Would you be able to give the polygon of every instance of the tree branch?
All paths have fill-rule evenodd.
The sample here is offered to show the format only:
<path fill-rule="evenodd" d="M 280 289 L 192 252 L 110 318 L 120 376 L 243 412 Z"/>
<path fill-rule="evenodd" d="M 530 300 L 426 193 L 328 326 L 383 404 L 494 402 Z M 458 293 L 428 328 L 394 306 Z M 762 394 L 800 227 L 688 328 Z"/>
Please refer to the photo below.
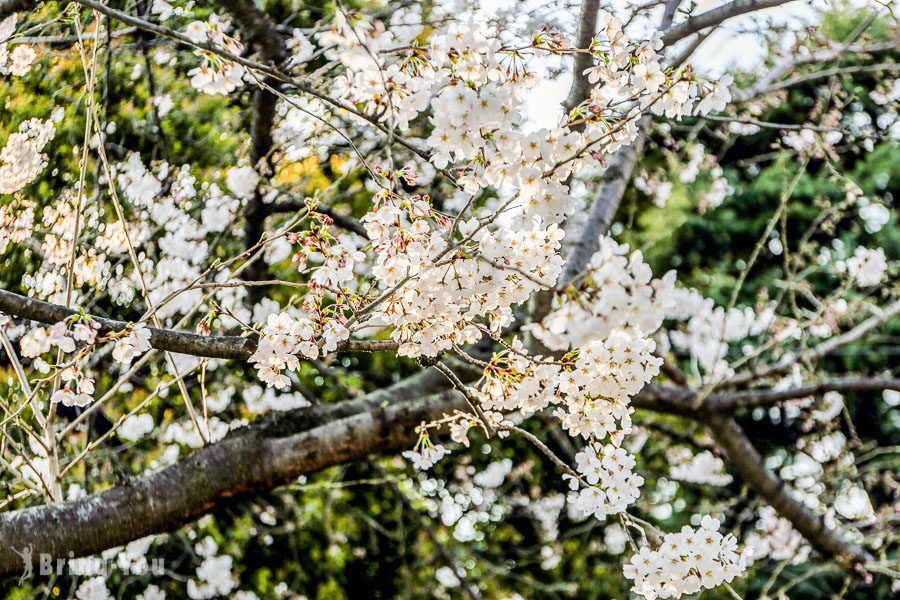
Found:
<path fill-rule="evenodd" d="M 567 113 L 589 97 L 590 84 L 584 71 L 592 66 L 592 55 L 588 52 L 577 52 L 574 57 L 572 74 L 573 78 L 569 93 L 564 103 L 564 108 Z M 580 50 L 585 50 L 590 48 L 597 29 L 597 24 L 599 0 L 583 0 L 581 6 L 581 13 L 577 30 L 576 47 Z"/>
<path fill-rule="evenodd" d="M 793 526 L 814 548 L 827 557 L 831 557 L 848 570 L 852 570 L 869 560 L 869 556 L 863 549 L 844 540 L 838 533 L 827 528 L 822 519 L 814 515 L 802 504 L 787 493 L 784 482 L 765 468 L 763 459 L 740 427 L 732 418 L 715 412 L 708 417 L 707 424 L 711 431 L 712 435 L 734 469 L 756 493 L 777 511 L 779 515 L 790 521 Z"/>
<path fill-rule="evenodd" d="M 428 386 L 412 386 L 397 393 L 395 388 L 373 393 L 361 400 L 321 408 L 321 414 L 305 420 L 289 413 L 283 413 L 234 432 L 221 441 L 206 447 L 171 466 L 109 490 L 74 501 L 21 510 L 0 516 L 0 575 L 17 572 L 23 565 L 15 550 L 30 546 L 35 554 L 46 553 L 56 557 L 85 556 L 150 535 L 171 531 L 216 509 L 332 466 L 359 459 L 373 453 L 389 453 L 411 445 L 416 437 L 415 426 L 424 420 L 432 420 L 465 406 L 462 396 L 451 390 L 414 399 L 401 399 L 425 391 Z M 332 411 L 343 412 L 354 409 L 364 410 L 328 423 Z M 311 422 L 321 424 L 305 429 Z"/>
<path fill-rule="evenodd" d="M 157 350 L 210 358 L 241 360 L 246 361 L 256 348 L 257 342 L 253 338 L 237 336 L 206 336 L 166 329 L 147 327 L 151 334 L 150 345 Z M 48 324 L 52 324 L 81 313 L 74 309 L 29 298 L 0 289 L 0 312 L 16 317 Z M 397 344 L 389 340 L 352 340 L 339 344 L 338 349 L 342 351 L 355 351 L 370 352 L 396 349 Z M 130 326 L 127 322 L 93 316 L 89 317 L 100 324 L 100 334 L 123 331 Z"/>
<path fill-rule="evenodd" d="M 742 385 L 761 379 L 786 373 L 800 360 L 815 361 L 842 347 L 862 338 L 874 329 L 879 327 L 900 313 L 900 300 L 896 300 L 885 309 L 877 309 L 876 314 L 845 333 L 831 338 L 800 355 L 789 354 L 776 364 L 746 371 L 716 386 L 716 388 L 730 387 Z"/>
<path fill-rule="evenodd" d="M 664 12 L 661 22 L 660 29 L 664 31 L 670 28 L 678 8 L 683 0 L 666 0 Z"/>
<path fill-rule="evenodd" d="M 363 225 L 357 220 L 351 217 L 337 213 L 332 208 L 323 206 L 317 206 L 314 210 L 314 212 L 327 216 L 339 227 L 368 239 L 368 235 Z M 307 206 L 305 202 L 301 201 L 291 201 L 263 205 L 267 214 L 289 213 L 304 210 Z"/>
<path fill-rule="evenodd" d="M 827 62 L 840 59 L 849 54 L 871 54 L 896 49 L 899 45 L 895 42 L 882 42 L 883 43 L 847 45 L 832 49 L 790 56 L 780 61 L 756 81 L 753 86 L 745 90 L 735 90 L 734 95 L 735 102 L 744 102 L 771 91 L 770 87 L 783 76 L 793 71 L 798 67 L 809 64 Z"/>
<path fill-rule="evenodd" d="M 781 5 L 794 0 L 734 0 L 729 3 L 690 18 L 685 21 L 665 30 L 662 35 L 662 40 L 665 45 L 670 45 L 703 29 L 718 25 L 727 20 L 748 13 Z"/>
<path fill-rule="evenodd" d="M 767 406 L 788 400 L 818 395 L 831 391 L 844 392 L 876 391 L 889 390 L 900 390 L 900 379 L 860 378 L 844 378 L 783 390 L 754 390 L 709 396 L 703 405 L 709 410 L 724 413 L 728 413 L 741 408 L 750 408 L 760 406 Z"/>
<path fill-rule="evenodd" d="M 572 247 L 563 272 L 557 285 L 557 289 L 563 289 L 585 270 L 593 254 L 599 246 L 599 236 L 605 234 L 612 223 L 644 143 L 644 137 L 642 133 L 634 142 L 618 150 L 609 160 L 609 165 L 602 178 L 586 221 L 578 239 Z"/>
<path fill-rule="evenodd" d="M 888 71 L 896 71 L 900 70 L 900 63 L 892 62 L 882 63 L 864 65 L 858 65 L 830 68 L 799 75 L 778 83 L 773 84 L 758 91 L 755 95 L 762 95 L 789 88 L 816 80 L 838 75 L 867 72 Z M 746 99 L 743 95 L 740 98 L 741 102 Z"/>
<path fill-rule="evenodd" d="M 255 349 L 256 343 L 253 339 L 237 336 L 203 336 L 186 332 L 180 332 L 166 329 L 148 328 L 151 333 L 150 342 L 152 347 L 158 350 L 211 358 L 246 360 Z M 0 289 L 0 311 L 12 316 L 48 324 L 52 324 L 81 313 L 74 309 L 29 298 Z M 89 317 L 100 324 L 100 335 L 124 331 L 130 323 L 94 316 Z"/>

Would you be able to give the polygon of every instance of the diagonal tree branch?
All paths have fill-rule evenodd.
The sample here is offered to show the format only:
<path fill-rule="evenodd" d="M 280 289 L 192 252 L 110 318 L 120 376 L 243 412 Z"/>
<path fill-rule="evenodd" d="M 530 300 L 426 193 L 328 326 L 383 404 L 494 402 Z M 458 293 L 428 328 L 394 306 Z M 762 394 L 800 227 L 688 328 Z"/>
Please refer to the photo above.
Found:
<path fill-rule="evenodd" d="M 706 28 L 718 25 L 727 20 L 744 14 L 781 5 L 794 0 L 734 0 L 729 3 L 692 17 L 677 25 L 667 28 L 662 35 L 662 40 L 665 45 L 670 45 Z"/>
<path fill-rule="evenodd" d="M 881 326 L 900 313 L 900 300 L 894 300 L 892 304 L 875 310 L 875 314 L 843 334 L 837 335 L 801 354 L 789 354 L 775 364 L 754 368 L 736 375 L 730 379 L 716 386 L 716 389 L 743 385 L 769 377 L 780 375 L 790 371 L 794 364 L 802 360 L 811 362 L 819 359 L 847 345 L 864 337 L 873 330 Z"/>
<path fill-rule="evenodd" d="M 788 494 L 783 481 L 765 468 L 763 460 L 739 425 L 731 417 L 713 412 L 706 421 L 713 437 L 734 469 L 756 493 L 777 511 L 779 515 L 791 522 L 793 526 L 814 548 L 827 557 L 831 557 L 848 570 L 854 569 L 869 561 L 869 556 L 863 549 L 844 540 L 838 533 L 827 528 L 822 519 L 811 513 L 805 506 Z"/>
<path fill-rule="evenodd" d="M 823 63 L 839 59 L 850 54 L 869 54 L 898 49 L 898 42 L 879 42 L 881 43 L 846 45 L 839 47 L 806 54 L 789 56 L 779 61 L 768 71 L 764 74 L 749 88 L 742 90 L 735 90 L 734 99 L 738 102 L 744 102 L 779 88 L 772 87 L 784 76 L 792 72 L 798 67 L 814 63 Z"/>
<path fill-rule="evenodd" d="M 603 175 L 586 221 L 578 239 L 572 247 L 563 272 L 557 285 L 557 289 L 563 289 L 585 270 L 591 257 L 599 246 L 599 237 L 607 232 L 612 223 L 644 144 L 644 135 L 640 134 L 638 138 L 629 145 L 621 148 L 609 159 L 609 166 Z"/>
<path fill-rule="evenodd" d="M 672 25 L 676 12 L 682 1 L 683 0 L 666 0 L 664 12 L 661 22 L 660 28 L 664 31 L 668 29 Z"/>
<path fill-rule="evenodd" d="M 213 510 L 332 466 L 363 458 L 371 454 L 389 453 L 409 446 L 417 435 L 415 428 L 421 421 L 435 419 L 465 405 L 462 397 L 453 390 L 426 396 L 428 385 L 377 391 L 361 400 L 323 407 L 302 419 L 296 414 L 283 413 L 234 432 L 221 441 L 206 447 L 171 466 L 109 490 L 74 501 L 21 510 L 0 516 L 0 575 L 17 572 L 23 565 L 16 551 L 29 546 L 35 554 L 46 553 L 55 557 L 86 556 L 149 535 L 171 531 Z M 360 412 L 329 422 L 330 416 L 356 409 Z"/>

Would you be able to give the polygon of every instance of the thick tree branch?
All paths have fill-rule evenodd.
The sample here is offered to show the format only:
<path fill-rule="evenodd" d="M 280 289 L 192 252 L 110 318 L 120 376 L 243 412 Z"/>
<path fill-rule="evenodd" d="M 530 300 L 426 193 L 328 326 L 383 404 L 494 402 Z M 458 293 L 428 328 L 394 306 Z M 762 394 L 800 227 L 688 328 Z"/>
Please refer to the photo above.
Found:
<path fill-rule="evenodd" d="M 378 453 L 392 452 L 412 444 L 417 424 L 466 407 L 464 396 L 451 390 L 433 393 L 443 382 L 438 373 L 427 370 L 392 387 L 355 400 L 333 405 L 320 405 L 284 413 L 272 413 L 170 467 L 127 484 L 77 501 L 13 512 L 0 517 L 0 535 L 6 544 L 0 551 L 0 573 L 15 572 L 20 566 L 20 558 L 12 549 L 31 545 L 34 552 L 59 556 L 92 554 L 152 534 L 170 531 L 228 503 L 277 487 L 302 475 Z M 857 560 L 856 549 L 841 542 L 831 532 L 819 530 L 816 520 L 766 478 L 775 478 L 763 470 L 764 477 L 756 471 L 752 464 L 736 463 L 737 468 L 767 501 L 795 523 L 795 527 L 825 553 Z M 706 408 L 693 405 L 697 394 L 689 390 L 649 385 L 631 402 L 635 407 L 696 418 L 705 416 L 714 428 L 731 419 L 706 412 Z M 722 443 L 728 455 L 754 458 L 730 429 L 721 427 Z M 49 305 L 41 303 L 29 309 L 34 316 L 43 316 Z M 0 303 L 15 294 L 1 292 Z M 479 369 L 470 369 L 467 380 Z"/>
<path fill-rule="evenodd" d="M 734 469 L 756 493 L 777 511 L 779 515 L 791 522 L 794 528 L 817 550 L 824 555 L 832 558 L 847 569 L 853 569 L 865 563 L 869 558 L 864 550 L 844 540 L 838 533 L 827 528 L 822 519 L 814 515 L 801 503 L 789 495 L 785 488 L 785 483 L 765 468 L 763 459 L 737 423 L 730 417 L 716 413 L 710 415 L 707 422 L 713 437 Z"/>
<path fill-rule="evenodd" d="M 85 556 L 149 535 L 171 531 L 215 509 L 290 482 L 301 476 L 376 453 L 389 453 L 411 445 L 417 435 L 415 428 L 421 421 L 435 419 L 466 404 L 454 390 L 400 402 L 387 390 L 356 402 L 355 406 L 366 407 L 365 411 L 307 429 L 279 428 L 279 417 L 238 431 L 167 468 L 106 491 L 75 501 L 17 511 L 0 516 L 0 574 L 15 573 L 22 567 L 21 558 L 13 550 L 30 546 L 35 554 L 46 553 L 56 557 Z"/>
<path fill-rule="evenodd" d="M 744 14 L 781 5 L 794 0 L 734 0 L 729 3 L 692 17 L 677 25 L 670 27 L 663 32 L 662 39 L 665 45 L 670 45 L 704 29 L 718 25 L 727 20 Z"/>
<path fill-rule="evenodd" d="M 438 372 L 427 369 L 403 382 L 353 401 L 270 414 L 165 469 L 80 500 L 16 511 L 0 516 L 0 575 L 15 572 L 21 568 L 21 557 L 12 550 L 31 546 L 35 554 L 44 553 L 60 557 L 88 555 L 150 535 L 171 531 L 225 505 L 283 485 L 302 475 L 376 454 L 391 453 L 412 445 L 417 435 L 415 426 L 467 407 L 464 397 L 454 390 L 435 391 L 447 384 Z M 644 408 L 678 412 L 690 410 L 687 395 L 650 385 L 634 403 Z M 468 381 L 476 371 L 464 374 Z"/>
<path fill-rule="evenodd" d="M 629 145 L 621 148 L 609 159 L 609 165 L 602 178 L 586 221 L 578 239 L 572 247 L 563 272 L 557 285 L 557 289 L 563 289 L 585 270 L 593 254 L 599 246 L 599 237 L 607 232 L 612 223 L 644 144 L 644 137 L 641 133 L 638 138 Z"/>

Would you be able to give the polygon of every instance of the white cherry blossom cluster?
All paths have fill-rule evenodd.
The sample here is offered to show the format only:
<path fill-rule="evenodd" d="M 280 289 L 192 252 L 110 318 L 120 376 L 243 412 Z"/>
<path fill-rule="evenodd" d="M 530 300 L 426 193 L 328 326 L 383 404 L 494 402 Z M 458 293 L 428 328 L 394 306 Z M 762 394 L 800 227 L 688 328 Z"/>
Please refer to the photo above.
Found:
<path fill-rule="evenodd" d="M 754 561 L 766 558 L 777 561 L 787 561 L 791 564 L 801 564 L 805 562 L 811 553 L 811 549 L 801 534 L 794 529 L 790 522 L 779 516 L 777 511 L 769 506 L 764 506 L 759 509 L 759 518 L 756 524 L 756 528 L 745 539 L 748 550 L 752 551 L 752 557 Z"/>
<path fill-rule="evenodd" d="M 639 251 L 628 257 L 628 247 L 602 236 L 599 250 L 592 258 L 578 298 L 565 294 L 560 305 L 532 332 L 553 350 L 571 349 L 560 361 L 529 357 L 520 342 L 515 342 L 507 353 L 495 359 L 477 391 L 478 399 L 485 410 L 500 413 L 516 411 L 526 417 L 551 407 L 565 430 L 590 442 L 580 454 L 578 471 L 589 485 L 572 496 L 582 514 L 592 514 L 600 519 L 624 511 L 636 498 L 643 479 L 633 473 L 634 459 L 621 445 L 624 438 L 632 429 L 630 399 L 658 373 L 663 360 L 655 355 L 656 343 L 645 335 L 659 329 L 669 307 L 669 297 L 674 284 L 674 272 L 659 280 L 654 280 Z"/>
<path fill-rule="evenodd" d="M 150 330 L 142 322 L 128 329 L 126 335 L 117 339 L 113 352 L 113 359 L 123 364 L 128 365 L 138 356 L 142 354 L 151 348 L 150 340 L 151 336 Z"/>
<path fill-rule="evenodd" d="M 42 120 L 35 117 L 22 123 L 18 131 L 9 135 L 4 146 L 0 152 L 0 194 L 11 194 L 19 191 L 36 178 L 44 169 L 47 165 L 47 157 L 42 151 L 46 145 L 55 135 L 55 126 L 52 119 Z"/>
<path fill-rule="evenodd" d="M 339 17 L 331 29 L 316 36 L 322 46 L 337 46 L 325 55 L 341 61 L 348 73 L 335 84 L 336 93 L 403 131 L 418 114 L 430 108 L 432 133 L 427 142 L 433 164 L 440 168 L 463 162 L 467 167 L 460 181 L 470 195 L 490 185 L 518 195 L 525 218 L 540 217 L 544 223 L 556 223 L 575 210 L 564 181 L 577 168 L 636 139 L 637 121 L 646 110 L 675 116 L 688 114 L 701 93 L 705 93 L 688 68 L 666 76 L 659 63 L 660 40 L 635 43 L 625 37 L 620 20 L 601 10 L 605 34 L 591 46 L 599 65 L 589 69 L 593 96 L 559 127 L 530 133 L 517 130 L 525 95 L 538 79 L 527 68 L 532 55 L 561 49 L 555 36 L 537 36 L 528 53 L 503 47 L 490 29 L 476 22 L 454 20 L 431 36 L 427 47 L 393 51 L 394 33 L 384 30 L 380 23 Z M 727 85 L 712 87 L 711 98 L 701 109 L 710 111 L 727 99 Z M 416 17 L 403 35 L 416 36 L 421 28 Z M 586 125 L 583 133 L 570 128 L 575 123 Z"/>
<path fill-rule="evenodd" d="M 59 370 L 60 378 L 62 387 L 53 393 L 51 397 L 51 402 L 60 403 L 66 406 L 76 406 L 81 407 L 89 405 L 93 400 L 93 396 L 95 388 L 93 379 L 85 375 L 83 371 L 73 366 Z"/>
<path fill-rule="evenodd" d="M 298 369 L 300 357 L 315 359 L 319 357 L 319 348 L 315 342 L 316 327 L 313 321 L 306 317 L 295 318 L 286 313 L 270 315 L 260 337 L 256 350 L 250 358 L 250 362 L 255 363 L 260 379 L 268 385 L 281 389 L 288 386 L 291 382 L 284 372 Z"/>
<path fill-rule="evenodd" d="M 580 513 L 602 519 L 608 515 L 622 512 L 637 499 L 643 478 L 633 473 L 634 457 L 620 445 L 632 428 L 630 398 L 657 374 L 663 360 L 653 355 L 655 343 L 634 330 L 615 330 L 604 340 L 593 341 L 567 356 L 573 357 L 558 363 L 544 362 L 530 358 L 521 351 L 521 345 L 514 345 L 511 352 L 492 365 L 494 372 L 485 377 L 477 394 L 481 405 L 488 411 L 502 412 L 517 411 L 527 416 L 556 404 L 553 414 L 570 435 L 582 437 L 590 442 L 577 456 L 579 473 L 583 481 L 572 480 L 573 491 L 572 500 Z M 579 482 L 589 484 L 579 490 Z"/>
<path fill-rule="evenodd" d="M 703 114 L 722 109 L 730 99 L 730 76 L 725 76 L 701 97 L 701 90 L 692 77 L 681 77 L 671 80 L 664 71 L 657 53 L 663 46 L 662 41 L 656 36 L 649 40 L 637 43 L 632 42 L 624 32 L 622 20 L 604 11 L 600 11 L 599 18 L 603 36 L 594 40 L 593 49 L 599 63 L 585 71 L 591 83 L 603 82 L 604 86 L 593 88 L 592 101 L 598 106 L 613 105 L 624 100 L 637 103 L 642 110 L 649 109 L 653 114 L 676 118 L 689 114 Z"/>
<path fill-rule="evenodd" d="M 208 52 L 203 52 L 204 64 L 189 71 L 192 86 L 203 93 L 227 95 L 242 85 L 246 70 L 242 65 Z M 184 35 L 194 42 L 200 44 L 209 44 L 236 56 L 240 55 L 244 46 L 237 40 L 227 34 L 230 28 L 230 20 L 212 13 L 207 21 L 193 21 L 185 28 Z"/>
<path fill-rule="evenodd" d="M 560 375 L 559 391 L 565 398 L 562 406 L 557 408 L 555 414 L 569 434 L 587 439 L 602 439 L 609 435 L 616 444 L 621 443 L 623 436 L 631 431 L 631 424 L 629 400 L 657 375 L 663 360 L 653 354 L 656 347 L 655 341 L 643 337 L 640 331 L 616 330 L 603 341 L 592 342 L 580 350 L 572 370 L 565 370 Z"/>
<path fill-rule="evenodd" d="M 673 479 L 694 483 L 718 486 L 724 486 L 730 484 L 733 479 L 725 470 L 724 461 L 707 450 L 693 454 L 685 447 L 679 447 L 668 450 L 666 455 L 670 465 L 670 474 Z"/>
<path fill-rule="evenodd" d="M 219 596 L 229 596 L 238 584 L 237 577 L 232 573 L 233 559 L 229 554 L 219 554 L 219 547 L 212 537 L 207 536 L 195 545 L 195 552 L 204 559 L 196 571 L 196 579 L 189 579 L 187 585 L 187 595 L 194 600 L 204 600 Z"/>
<path fill-rule="evenodd" d="M 13 13 L 0 22 L 0 75 L 10 74 L 14 76 L 22 76 L 28 73 L 37 55 L 33 47 L 27 44 L 16 44 L 10 52 L 8 43 L 13 36 L 18 18 L 18 13 Z"/>
<path fill-rule="evenodd" d="M 23 277 L 23 285 L 37 296 L 60 304 L 66 301 L 67 278 L 62 275 L 72 266 L 70 290 L 77 290 L 85 286 L 101 286 L 111 267 L 104 251 L 88 247 L 80 247 L 72 260 L 76 231 L 76 204 L 79 198 L 70 190 L 65 190 L 56 204 L 44 207 L 40 220 L 43 237 L 39 247 L 42 258 L 39 268 Z M 79 234 L 98 226 L 100 212 L 95 203 L 81 208 Z"/>
<path fill-rule="evenodd" d="M 626 449 L 610 444 L 591 444 L 576 454 L 576 470 L 587 485 L 571 492 L 569 498 L 572 508 L 583 516 L 592 516 L 603 521 L 607 516 L 624 512 L 640 495 L 640 488 L 644 482 L 643 477 L 634 473 L 635 459 Z M 579 483 L 571 478 L 570 485 L 575 488 L 579 488 Z"/>
<path fill-rule="evenodd" d="M 451 452 L 442 444 L 431 444 L 426 438 L 420 438 L 420 442 L 412 450 L 404 451 L 401 455 L 411 461 L 414 468 L 418 470 L 427 470 Z"/>
<path fill-rule="evenodd" d="M 869 201 L 866 197 L 860 197 L 857 202 L 859 207 L 858 213 L 864 224 L 865 230 L 869 233 L 877 233 L 889 222 L 891 214 L 889 209 L 883 204 Z"/>
<path fill-rule="evenodd" d="M 658 598 L 677 598 L 687 594 L 693 594 L 703 589 L 712 589 L 724 583 L 728 583 L 745 572 L 751 552 L 747 550 L 739 553 L 736 538 L 731 534 L 723 536 L 719 531 L 720 523 L 715 519 L 707 516 L 702 519 L 700 528 L 696 529 L 686 526 L 679 532 L 665 535 L 660 546 L 653 550 L 645 546 L 624 566 L 624 576 L 634 581 L 632 592 L 650 600 Z"/>
<path fill-rule="evenodd" d="M 349 330 L 332 320 L 323 327 L 306 315 L 292 316 L 286 312 L 269 315 L 265 326 L 262 330 L 257 347 L 249 359 L 257 368 L 260 379 L 270 387 L 283 388 L 289 386 L 290 381 L 285 372 L 297 370 L 301 358 L 312 360 L 318 358 L 320 354 L 334 351 L 339 343 L 349 338 Z M 321 348 L 315 340 L 320 333 L 324 342 Z"/>
<path fill-rule="evenodd" d="M 657 374 L 662 360 L 652 354 L 655 345 L 653 341 L 620 330 L 613 333 L 607 340 L 594 342 L 579 350 L 574 359 L 561 363 L 549 363 L 532 359 L 521 352 L 521 343 L 514 344 L 513 351 L 494 361 L 477 394 L 485 409 L 497 411 L 517 411 L 527 417 L 552 405 L 559 405 L 554 412 L 570 435 L 591 439 L 603 439 L 610 435 L 617 444 L 631 429 L 629 399 Z"/>
<path fill-rule="evenodd" d="M 334 290 L 342 288 L 353 288 L 358 274 L 366 270 L 366 254 L 359 250 L 358 236 L 352 235 L 342 235 L 334 238 L 326 228 L 324 229 L 315 228 L 303 234 L 288 234 L 288 240 L 293 244 L 300 243 L 300 250 L 293 256 L 299 272 L 309 272 L 309 285 L 311 293 L 323 293 L 328 290 Z M 326 221 L 331 220 L 327 217 L 322 218 Z"/>
<path fill-rule="evenodd" d="M 223 232 L 231 225 L 242 201 L 226 193 L 215 184 L 199 184 L 187 166 L 171 166 L 165 163 L 157 165 L 157 174 L 149 171 L 136 153 L 131 153 L 126 160 L 116 165 L 116 179 L 131 207 L 135 219 L 122 223 L 118 220 L 104 225 L 103 234 L 96 244 L 110 256 L 128 256 L 129 246 L 142 249 L 141 255 L 146 257 L 141 264 L 150 301 L 156 308 L 155 314 L 161 319 L 188 312 L 203 301 L 203 290 L 189 287 L 202 273 L 209 258 L 209 236 Z M 129 303 L 141 286 L 132 270 L 112 278 L 109 285 L 111 296 L 122 303 Z M 241 302 L 245 291 L 240 288 L 222 288 L 215 293 L 216 301 L 243 320 L 250 320 L 250 312 Z M 217 276 L 219 283 L 228 278 L 228 272 L 222 271 Z M 163 193 L 163 179 L 170 179 L 167 195 Z M 236 185 L 237 178 L 232 176 L 227 179 Z M 246 191 L 240 185 L 235 195 Z"/>
<path fill-rule="evenodd" d="M 325 51 L 326 58 L 338 61 L 347 68 L 347 73 L 335 79 L 335 87 L 341 97 L 350 97 L 367 115 L 378 115 L 382 121 L 387 121 L 404 130 L 415 115 L 427 108 L 432 84 L 430 79 L 422 76 L 423 62 L 415 58 L 407 65 L 395 62 L 391 63 L 381 54 L 411 43 L 422 31 L 421 7 L 415 6 L 409 9 L 396 11 L 395 18 L 404 21 L 401 27 L 385 28 L 384 23 L 361 16 L 349 22 L 342 10 L 337 11 L 332 28 L 316 33 L 316 41 Z"/>
<path fill-rule="evenodd" d="M 279 103 L 277 109 L 279 119 L 273 130 L 273 138 L 282 150 L 286 161 L 297 162 L 315 155 L 324 160 L 327 156 L 329 148 L 342 141 L 340 134 L 327 124 L 334 121 L 335 117 L 320 99 L 305 97 L 291 97 L 290 102 L 284 101 Z"/>
<path fill-rule="evenodd" d="M 93 400 L 94 380 L 84 372 L 83 363 L 90 348 L 97 341 L 98 323 L 77 316 L 56 323 L 49 328 L 37 327 L 32 329 L 25 334 L 20 342 L 23 357 L 34 358 L 34 366 L 43 373 L 49 373 L 53 367 L 41 356 L 55 348 L 61 358 L 69 354 L 59 365 L 57 369 L 62 385 L 51 396 L 51 402 L 58 402 L 68 406 L 85 406 Z"/>
<path fill-rule="evenodd" d="M 676 320 L 686 322 L 683 329 L 672 329 L 668 331 L 668 337 L 674 347 L 689 353 L 692 360 L 703 372 L 697 374 L 707 381 L 719 381 L 733 375 L 733 370 L 726 359 L 729 348 L 729 344 L 763 332 L 772 325 L 774 317 L 770 307 L 758 312 L 749 307 L 735 307 L 728 310 L 720 306 L 716 306 L 712 299 L 704 297 L 695 290 L 688 290 L 679 288 L 672 291 L 672 308 L 667 316 Z"/>
<path fill-rule="evenodd" d="M 544 229 L 492 231 L 473 218 L 459 224 L 459 233 L 462 237 L 457 250 L 449 247 L 444 235 L 450 224 L 449 219 L 433 211 L 426 199 L 420 197 L 404 198 L 385 191 L 384 196 L 363 220 L 376 254 L 376 264 L 371 271 L 383 287 L 394 290 L 379 309 L 374 310 L 367 324 L 393 325 L 392 338 L 400 343 L 399 354 L 409 356 L 433 356 L 454 346 L 477 341 L 482 333 L 473 321 L 480 317 L 486 317 L 492 330 L 497 331 L 512 320 L 511 306 L 526 301 L 534 291 L 553 284 L 561 270 L 562 261 L 558 254 L 563 231 L 554 225 Z"/>
<path fill-rule="evenodd" d="M 585 273 L 578 284 L 578 296 L 564 295 L 559 299 L 559 305 L 531 331 L 545 346 L 553 350 L 563 350 L 584 345 L 590 341 L 606 339 L 613 331 L 621 329 L 637 329 L 651 336 L 662 324 L 664 319 L 673 308 L 675 283 L 675 271 L 670 271 L 661 279 L 653 279 L 650 267 L 644 262 L 642 253 L 638 250 L 630 254 L 628 244 L 620 244 L 610 237 L 600 236 L 598 251 L 592 256 Z"/>
<path fill-rule="evenodd" d="M 838 266 L 839 271 L 845 269 L 854 282 L 861 287 L 866 287 L 879 285 L 887 272 L 888 266 L 885 253 L 882 248 L 870 249 L 859 245 L 854 251 L 854 255 Z"/>

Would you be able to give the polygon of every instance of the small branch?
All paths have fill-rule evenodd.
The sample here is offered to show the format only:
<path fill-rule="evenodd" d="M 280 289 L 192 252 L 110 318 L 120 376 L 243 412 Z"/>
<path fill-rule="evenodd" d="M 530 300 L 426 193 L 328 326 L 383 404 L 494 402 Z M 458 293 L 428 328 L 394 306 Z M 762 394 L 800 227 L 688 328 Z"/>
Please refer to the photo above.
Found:
<path fill-rule="evenodd" d="M 454 371 L 439 361 L 433 365 L 436 370 L 440 371 L 465 398 L 470 407 L 477 415 L 488 438 L 490 438 L 495 432 L 483 410 L 478 399 L 473 396 L 468 387 L 459 378 Z"/>
<path fill-rule="evenodd" d="M 783 401 L 819 395 L 830 391 L 845 392 L 877 391 L 888 390 L 900 390 L 900 379 L 858 378 L 845 378 L 799 387 L 782 390 L 756 390 L 717 395 L 713 395 L 707 398 L 704 406 L 709 410 L 725 413 L 729 413 L 741 408 L 750 408 L 760 406 L 768 406 Z"/>
<path fill-rule="evenodd" d="M 814 63 L 822 63 L 840 59 L 848 55 L 859 54 L 869 54 L 893 50 L 899 47 L 895 41 L 869 44 L 844 44 L 836 48 L 804 54 L 789 56 L 775 64 L 772 68 L 757 80 L 751 88 L 744 90 L 736 90 L 733 94 L 736 102 L 745 102 L 769 91 L 771 86 L 780 78 L 801 66 Z"/>
<path fill-rule="evenodd" d="M 209 358 L 241 360 L 246 361 L 256 348 L 257 341 L 249 337 L 233 336 L 204 336 L 191 333 L 158 328 L 147 327 L 151 334 L 150 343 L 152 347 L 158 350 Z M 29 298 L 0 289 L 0 311 L 9 315 L 50 325 L 81 313 L 74 309 Z M 397 349 L 397 344 L 391 340 L 351 340 L 338 344 L 338 351 L 352 351 L 371 352 L 393 350 Z M 90 315 L 92 320 L 100 324 L 99 334 L 125 331 L 130 323 Z"/>
<path fill-rule="evenodd" d="M 870 72 L 886 71 L 887 70 L 900 71 L 900 63 L 892 62 L 888 63 L 881 63 L 866 65 L 859 65 L 829 68 L 797 76 L 767 87 L 759 91 L 756 95 L 760 95 L 786 89 L 812 81 L 837 75 Z"/>
<path fill-rule="evenodd" d="M 589 487 L 583 481 L 579 474 L 563 461 L 548 447 L 536 436 L 526 430 L 516 426 L 509 426 L 504 428 L 523 436 L 531 443 L 555 465 L 559 469 L 568 476 L 572 477 L 581 483 L 586 487 Z"/>
<path fill-rule="evenodd" d="M 862 338 L 871 331 L 879 327 L 900 313 L 900 300 L 896 300 L 885 309 L 878 309 L 876 314 L 845 333 L 831 338 L 806 352 L 796 355 L 787 355 L 778 363 L 747 371 L 737 375 L 715 387 L 718 388 L 738 386 L 769 377 L 783 374 L 789 371 L 798 361 L 811 362 L 819 359 L 842 347 Z"/>
<path fill-rule="evenodd" d="M 368 235 L 364 226 L 357 220 L 351 217 L 337 213 L 331 207 L 317 206 L 312 212 L 318 213 L 329 217 L 338 227 L 354 233 L 364 238 L 368 239 Z M 301 201 L 292 201 L 263 205 L 267 214 L 291 213 L 306 209 L 307 207 L 305 203 Z"/>

